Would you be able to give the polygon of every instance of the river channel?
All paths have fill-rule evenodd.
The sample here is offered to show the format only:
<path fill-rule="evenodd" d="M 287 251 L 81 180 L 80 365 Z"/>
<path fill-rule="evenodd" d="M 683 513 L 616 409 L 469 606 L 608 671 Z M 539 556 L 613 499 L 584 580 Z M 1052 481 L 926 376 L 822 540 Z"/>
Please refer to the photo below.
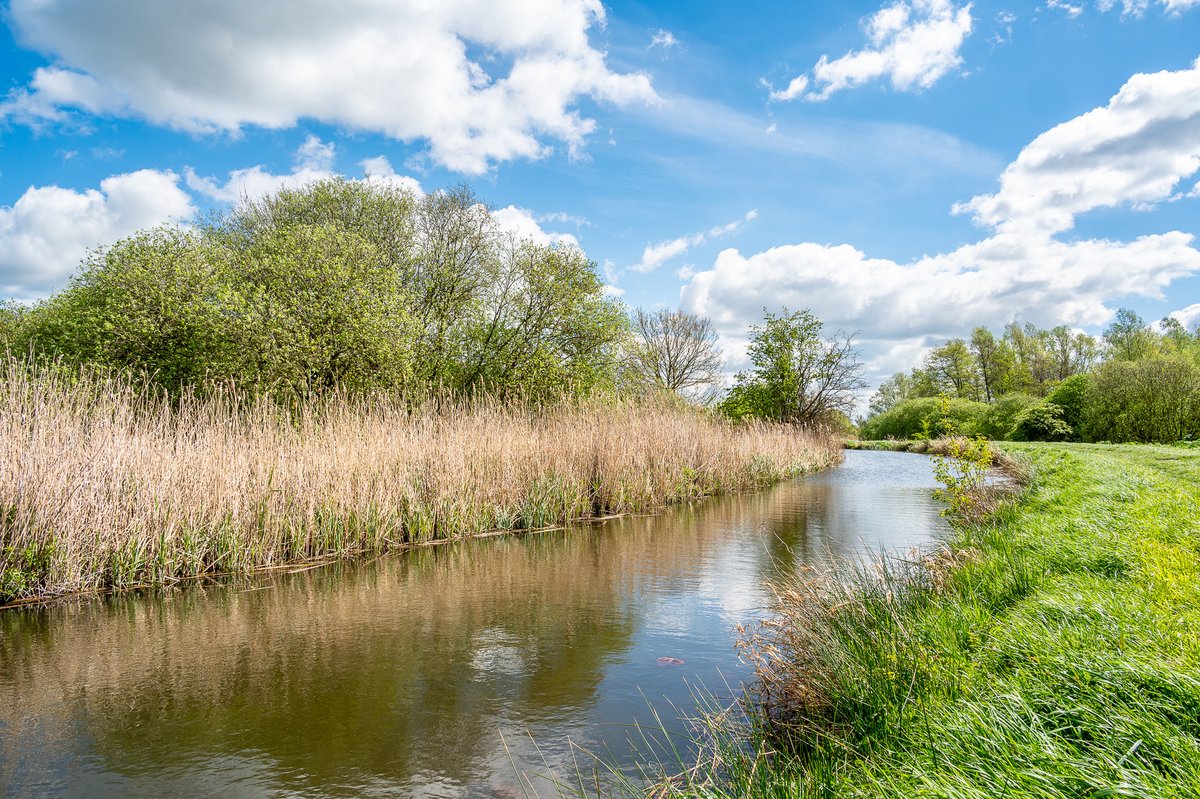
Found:
<path fill-rule="evenodd" d="M 357 564 L 338 565 L 229 586 L 196 588 L 157 596 L 123 596 L 71 606 L 0 613 L 0 797 L 516 797 L 557 795 L 550 775 L 569 780 L 577 765 L 590 774 L 589 751 L 627 769 L 646 755 L 631 743 L 637 724 L 654 726 L 655 711 L 669 727 L 695 706 L 695 690 L 731 698 L 748 674 L 734 652 L 735 626 L 769 613 L 768 583 L 807 565 L 928 545 L 947 529 L 930 494 L 935 484 L 927 457 L 902 453 L 850 451 L 843 466 L 755 493 L 698 502 L 654 517 L 628 518 L 561 532 L 461 542 Z"/>

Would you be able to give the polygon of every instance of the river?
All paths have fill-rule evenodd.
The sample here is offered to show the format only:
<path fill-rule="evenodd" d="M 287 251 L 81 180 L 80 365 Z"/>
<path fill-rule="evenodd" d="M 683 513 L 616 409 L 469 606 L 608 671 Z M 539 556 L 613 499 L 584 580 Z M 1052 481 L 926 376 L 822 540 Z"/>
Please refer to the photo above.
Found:
<path fill-rule="evenodd" d="M 630 769 L 646 751 L 630 743 L 638 724 L 654 726 L 654 712 L 669 726 L 694 707 L 696 690 L 731 699 L 747 673 L 734 651 L 735 626 L 769 613 L 768 582 L 809 564 L 927 545 L 947 529 L 929 492 L 935 485 L 928 458 L 913 454 L 849 451 L 844 466 L 755 493 L 700 502 L 653 517 L 626 518 L 566 531 L 461 542 L 356 564 L 336 565 L 244 583 L 0 613 L 0 797 L 516 797 L 556 794 L 550 775 L 568 780 L 578 766 L 590 775 L 590 752 Z"/>

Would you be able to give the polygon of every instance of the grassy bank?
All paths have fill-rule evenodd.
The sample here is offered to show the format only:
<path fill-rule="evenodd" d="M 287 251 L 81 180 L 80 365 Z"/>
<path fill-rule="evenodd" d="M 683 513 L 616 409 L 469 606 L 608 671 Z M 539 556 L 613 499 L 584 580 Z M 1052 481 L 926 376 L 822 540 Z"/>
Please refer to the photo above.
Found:
<path fill-rule="evenodd" d="M 728 797 L 1002 797 L 1197 796 L 1200 788 L 1200 451 L 1171 447 L 1074 445 L 1005 445 L 1032 467 L 1034 477 L 1022 496 L 981 525 L 961 529 L 949 550 L 918 560 L 855 576 L 819 577 L 783 588 L 778 618 L 747 634 L 747 652 L 758 665 L 760 680 L 750 697 L 751 721 L 710 721 L 705 764 L 659 789 L 660 795 Z"/>
<path fill-rule="evenodd" d="M 653 404 L 577 403 L 543 411 L 486 403 L 414 414 L 399 402 L 327 401 L 284 414 L 277 406 L 228 398 L 171 404 L 127 381 L 74 372 L 35 370 L 12 360 L 0 363 L 0 599 L 40 598 L 74 592 L 166 584 L 204 574 L 243 573 L 267 567 L 363 554 L 489 531 L 543 528 L 581 519 L 648 510 L 710 494 L 748 489 L 830 465 L 841 457 L 836 441 L 785 426 L 727 424 L 700 412 Z"/>

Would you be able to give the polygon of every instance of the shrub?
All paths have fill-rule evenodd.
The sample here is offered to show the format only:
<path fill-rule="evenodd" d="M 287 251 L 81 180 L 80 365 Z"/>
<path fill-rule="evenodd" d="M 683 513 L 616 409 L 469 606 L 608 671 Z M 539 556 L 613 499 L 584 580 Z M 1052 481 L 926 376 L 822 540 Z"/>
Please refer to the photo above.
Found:
<path fill-rule="evenodd" d="M 1082 433 L 1087 441 L 1107 440 L 1114 442 L 1167 442 L 1195 438 L 1200 434 L 1200 366 L 1180 356 L 1133 361 L 1109 361 L 1094 372 L 1086 392 Z"/>
<path fill-rule="evenodd" d="M 1064 441 L 1071 437 L 1074 431 L 1063 419 L 1063 409 L 1052 402 L 1044 401 L 1028 407 L 1019 414 L 1009 435 L 1010 440 L 1023 441 Z"/>
<path fill-rule="evenodd" d="M 1047 399 L 1062 409 L 1062 415 L 1063 421 L 1076 431 L 1080 429 L 1086 406 L 1088 389 L 1091 379 L 1089 375 L 1084 373 L 1070 375 L 1052 390 Z"/>
<path fill-rule="evenodd" d="M 1038 398 L 1023 393 L 1012 393 L 1004 396 L 996 400 L 989 408 L 980 427 L 979 433 L 992 440 L 1003 440 L 1008 437 L 1014 426 L 1019 415 L 1028 408 L 1040 402 Z"/>
<path fill-rule="evenodd" d="M 981 432 L 981 427 L 990 407 L 985 403 L 959 399 L 935 398 L 921 398 L 904 401 L 891 409 L 864 422 L 860 431 L 861 438 L 875 440 L 889 438 L 899 439 L 922 438 L 933 438 L 954 434 L 973 437 Z"/>

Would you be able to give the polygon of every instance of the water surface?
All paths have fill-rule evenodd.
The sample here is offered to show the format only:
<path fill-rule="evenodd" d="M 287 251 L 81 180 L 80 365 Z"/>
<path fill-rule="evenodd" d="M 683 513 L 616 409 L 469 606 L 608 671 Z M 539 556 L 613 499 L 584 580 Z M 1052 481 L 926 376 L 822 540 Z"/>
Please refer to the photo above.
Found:
<path fill-rule="evenodd" d="M 935 485 L 927 458 L 904 453 L 850 451 L 843 467 L 755 493 L 702 502 L 653 517 L 629 518 L 557 533 L 462 542 L 360 564 L 332 566 L 241 585 L 195 589 L 156 597 L 122 597 L 70 607 L 0 613 L 0 797 L 512 797 L 555 793 L 545 774 L 571 775 L 574 761 L 589 769 L 580 748 L 632 767 L 631 724 L 652 722 L 651 707 L 669 722 L 693 706 L 694 686 L 730 696 L 747 675 L 733 648 L 736 625 L 769 612 L 768 581 L 827 558 L 925 546 L 946 529 L 929 491 Z M 682 665 L 659 666 L 663 657 L 685 661 Z"/>

